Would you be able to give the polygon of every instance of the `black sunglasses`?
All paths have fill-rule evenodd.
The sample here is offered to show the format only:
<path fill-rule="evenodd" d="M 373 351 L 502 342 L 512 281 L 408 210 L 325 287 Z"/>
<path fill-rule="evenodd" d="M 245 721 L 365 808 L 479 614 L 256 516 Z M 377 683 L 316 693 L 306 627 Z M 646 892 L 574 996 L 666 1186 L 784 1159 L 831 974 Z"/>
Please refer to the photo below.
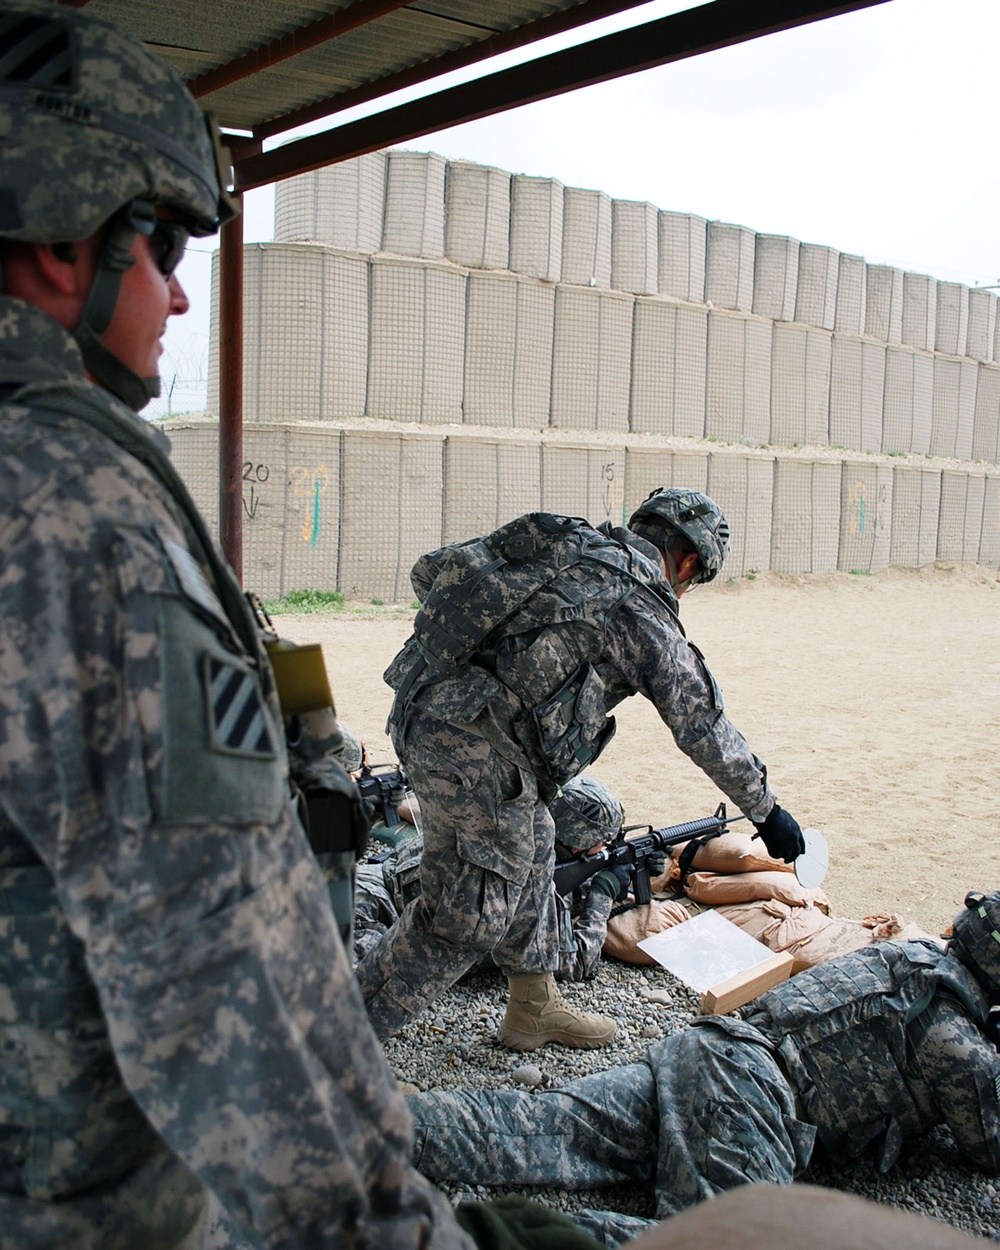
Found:
<path fill-rule="evenodd" d="M 151 252 L 160 272 L 168 279 L 174 272 L 182 259 L 187 244 L 191 236 L 190 230 L 178 222 L 157 218 L 149 239 Z"/>

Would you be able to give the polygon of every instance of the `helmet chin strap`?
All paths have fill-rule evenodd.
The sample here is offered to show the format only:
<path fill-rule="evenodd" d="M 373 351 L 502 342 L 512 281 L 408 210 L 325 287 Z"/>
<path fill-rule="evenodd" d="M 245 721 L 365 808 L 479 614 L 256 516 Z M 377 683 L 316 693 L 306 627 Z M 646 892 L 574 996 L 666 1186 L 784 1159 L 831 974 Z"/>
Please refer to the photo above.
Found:
<path fill-rule="evenodd" d="M 155 206 L 145 201 L 133 200 L 111 218 L 93 281 L 77 326 L 71 333 L 78 344 L 88 371 L 108 390 L 137 412 L 160 393 L 160 377 L 142 378 L 126 365 L 99 340 L 110 325 L 116 307 L 123 274 L 135 263 L 130 251 L 137 234 L 150 235 L 155 227 Z"/>
<path fill-rule="evenodd" d="M 668 576 L 668 580 L 672 590 L 677 593 L 681 584 L 679 580 L 677 566 L 672 553 L 668 546 L 663 548 L 663 556 Z"/>

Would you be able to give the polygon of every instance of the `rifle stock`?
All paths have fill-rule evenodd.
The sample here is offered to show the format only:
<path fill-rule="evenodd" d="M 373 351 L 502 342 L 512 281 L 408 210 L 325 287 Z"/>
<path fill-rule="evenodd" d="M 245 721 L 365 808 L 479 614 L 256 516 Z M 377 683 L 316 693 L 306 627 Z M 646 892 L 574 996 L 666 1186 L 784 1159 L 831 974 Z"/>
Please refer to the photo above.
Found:
<path fill-rule="evenodd" d="M 626 836 L 638 827 L 623 829 L 619 837 L 600 851 L 583 853 L 565 862 L 556 864 L 554 879 L 557 892 L 566 896 L 602 869 L 627 864 L 632 870 L 632 890 L 636 903 L 641 905 L 649 902 L 651 897 L 649 863 L 650 858 L 660 855 L 672 846 L 697 838 L 707 839 L 726 833 L 729 823 L 747 818 L 743 816 L 727 817 L 725 804 L 721 803 L 713 816 L 655 830 L 647 825 L 645 833 L 631 838 Z"/>

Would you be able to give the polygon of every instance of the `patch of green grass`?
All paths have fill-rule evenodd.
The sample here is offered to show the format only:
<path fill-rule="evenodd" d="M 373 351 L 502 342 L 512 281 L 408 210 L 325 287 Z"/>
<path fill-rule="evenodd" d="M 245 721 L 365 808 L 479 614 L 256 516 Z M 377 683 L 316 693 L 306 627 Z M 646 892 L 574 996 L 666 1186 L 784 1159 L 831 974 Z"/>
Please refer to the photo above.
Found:
<path fill-rule="evenodd" d="M 870 576 L 871 574 L 868 570 L 858 569 L 849 570 L 850 575 L 855 576 Z"/>
<path fill-rule="evenodd" d="M 263 608 L 270 616 L 293 613 L 306 614 L 339 611 L 343 606 L 346 599 L 341 591 L 324 591 L 316 589 L 293 590 L 281 598 L 263 600 Z"/>

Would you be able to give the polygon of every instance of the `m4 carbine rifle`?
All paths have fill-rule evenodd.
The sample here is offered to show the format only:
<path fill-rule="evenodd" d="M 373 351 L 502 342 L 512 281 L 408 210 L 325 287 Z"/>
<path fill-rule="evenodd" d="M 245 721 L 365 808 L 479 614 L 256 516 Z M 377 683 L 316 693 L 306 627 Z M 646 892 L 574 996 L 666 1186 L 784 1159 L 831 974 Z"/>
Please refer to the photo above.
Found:
<path fill-rule="evenodd" d="M 356 780 L 365 809 L 370 818 L 374 815 L 380 817 L 387 828 L 391 828 L 400 822 L 398 807 L 412 791 L 406 772 L 401 766 L 381 765 L 371 765 L 365 762 Z"/>
<path fill-rule="evenodd" d="M 727 832 L 729 823 L 745 819 L 743 815 L 727 818 L 725 803 L 721 803 L 713 816 L 656 830 L 649 826 L 633 826 L 623 829 L 617 838 L 602 849 L 583 853 L 565 862 L 557 863 L 553 874 L 557 893 L 567 895 L 602 869 L 613 869 L 621 865 L 630 866 L 632 878 L 632 891 L 636 904 L 643 905 L 651 900 L 649 861 L 660 858 L 671 846 L 691 841 L 692 845 L 681 854 L 680 867 L 683 880 L 697 851 L 704 842 Z M 634 830 L 645 827 L 646 833 L 635 835 Z"/>

